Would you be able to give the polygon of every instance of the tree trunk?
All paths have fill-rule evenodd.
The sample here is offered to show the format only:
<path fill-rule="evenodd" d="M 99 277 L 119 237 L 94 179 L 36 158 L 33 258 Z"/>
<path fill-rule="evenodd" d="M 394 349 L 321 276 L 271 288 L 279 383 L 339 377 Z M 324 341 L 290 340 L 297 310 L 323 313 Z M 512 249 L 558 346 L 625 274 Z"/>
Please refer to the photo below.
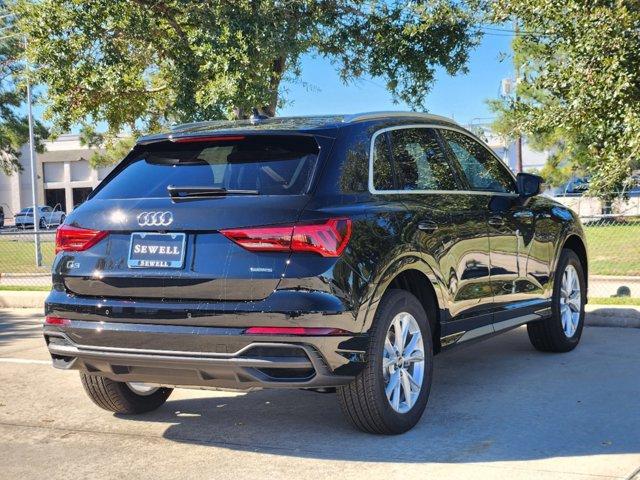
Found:
<path fill-rule="evenodd" d="M 286 57 L 277 57 L 272 64 L 272 70 L 269 82 L 269 102 L 267 105 L 255 107 L 260 115 L 264 115 L 270 117 L 274 117 L 276 114 L 279 96 L 279 86 L 283 77 L 286 65 Z M 252 113 L 251 111 L 241 107 L 234 107 L 234 119 L 248 119 Z"/>
<path fill-rule="evenodd" d="M 263 108 L 264 114 L 271 117 L 275 116 L 278 104 L 279 94 L 279 86 L 285 70 L 286 64 L 286 57 L 277 57 L 273 63 L 269 86 L 270 88 L 270 97 L 269 104 Z"/>

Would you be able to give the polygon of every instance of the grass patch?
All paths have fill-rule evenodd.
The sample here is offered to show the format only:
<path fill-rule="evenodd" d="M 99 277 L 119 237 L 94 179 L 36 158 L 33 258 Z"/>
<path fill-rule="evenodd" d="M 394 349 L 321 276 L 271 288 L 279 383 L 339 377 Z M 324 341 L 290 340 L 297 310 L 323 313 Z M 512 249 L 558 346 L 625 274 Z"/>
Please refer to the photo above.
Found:
<path fill-rule="evenodd" d="M 0 273 L 49 273 L 55 255 L 54 251 L 55 245 L 51 238 L 43 239 L 41 243 L 42 263 L 43 267 L 37 267 L 35 263 L 35 249 L 32 236 L 18 240 L 0 240 Z"/>
<path fill-rule="evenodd" d="M 48 291 L 52 290 L 50 286 L 28 286 L 20 285 L 16 286 L 6 285 L 0 285 L 0 291 Z"/>
<path fill-rule="evenodd" d="M 640 298 L 636 297 L 589 297 L 589 304 L 598 305 L 625 305 L 640 306 Z"/>
<path fill-rule="evenodd" d="M 595 275 L 640 276 L 640 223 L 635 223 L 612 225 L 585 225 L 584 229 L 586 234 L 589 259 L 589 273 Z"/>

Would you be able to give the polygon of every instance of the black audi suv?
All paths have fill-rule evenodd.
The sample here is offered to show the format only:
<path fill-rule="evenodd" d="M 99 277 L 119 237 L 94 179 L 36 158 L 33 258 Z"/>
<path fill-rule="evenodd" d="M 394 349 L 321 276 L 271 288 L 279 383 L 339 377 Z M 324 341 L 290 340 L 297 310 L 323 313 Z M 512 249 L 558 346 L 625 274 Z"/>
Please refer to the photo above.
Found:
<path fill-rule="evenodd" d="M 541 178 L 526 173 L 515 176 L 479 139 L 449 119 L 425 114 L 385 112 L 354 115 L 261 119 L 232 122 L 205 122 L 179 126 L 168 132 L 140 138 L 134 148 L 57 231 L 52 291 L 47 299 L 44 334 L 55 368 L 79 370 L 87 395 L 101 408 L 127 415 L 160 408 L 175 387 L 252 389 L 257 388 L 297 388 L 336 393 L 347 419 L 360 430 L 387 434 L 405 432 L 417 423 L 426 407 L 433 376 L 433 356 L 445 349 L 482 339 L 525 324 L 533 347 L 543 351 L 566 352 L 577 346 L 582 332 L 587 291 L 587 258 L 583 230 L 574 212 L 539 194 Z"/>

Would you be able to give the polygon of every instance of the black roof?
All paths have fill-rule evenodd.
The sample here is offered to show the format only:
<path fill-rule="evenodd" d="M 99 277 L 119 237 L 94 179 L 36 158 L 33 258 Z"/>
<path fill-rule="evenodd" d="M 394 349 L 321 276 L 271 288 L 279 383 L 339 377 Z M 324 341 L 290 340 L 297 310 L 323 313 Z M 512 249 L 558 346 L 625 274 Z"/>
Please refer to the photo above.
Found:
<path fill-rule="evenodd" d="M 144 136 L 138 139 L 138 143 L 142 144 L 177 138 L 204 135 L 212 133 L 219 134 L 250 133 L 262 131 L 298 131 L 307 132 L 339 128 L 347 124 L 364 121 L 381 120 L 391 118 L 414 119 L 421 122 L 430 121 L 441 123 L 456 124 L 452 119 L 424 113 L 408 112 L 370 112 L 365 113 L 346 115 L 342 114 L 309 116 L 277 117 L 254 120 L 229 120 L 207 121 L 176 125 L 166 132 Z"/>

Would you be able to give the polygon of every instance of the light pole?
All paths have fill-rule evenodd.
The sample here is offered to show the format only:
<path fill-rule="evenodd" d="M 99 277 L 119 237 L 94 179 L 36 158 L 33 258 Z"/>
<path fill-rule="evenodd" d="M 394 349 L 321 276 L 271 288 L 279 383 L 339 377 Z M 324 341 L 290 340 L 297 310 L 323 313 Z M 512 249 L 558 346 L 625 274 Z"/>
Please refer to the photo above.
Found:
<path fill-rule="evenodd" d="M 516 173 L 522 173 L 523 169 L 522 154 L 522 137 L 519 132 L 515 141 L 515 164 Z M 520 66 L 517 60 L 517 56 L 514 49 L 514 57 L 515 83 L 514 87 L 515 97 L 515 104 L 517 105 L 519 99 L 517 90 L 520 77 Z M 514 41 L 517 40 L 519 33 L 519 23 L 517 18 L 514 18 L 514 31 L 515 37 Z"/>
<path fill-rule="evenodd" d="M 33 214 L 34 230 L 35 262 L 38 267 L 42 266 L 42 259 L 39 232 L 39 211 L 37 207 L 37 180 L 35 152 L 35 145 L 34 136 L 31 87 L 29 73 L 29 63 L 25 56 L 25 75 L 27 94 L 28 124 L 29 136 L 29 152 L 31 173 Z M 1 37 L 1 40 L 19 36 L 19 33 L 10 33 Z M 15 16 L 12 14 L 5 14 L 0 17 L 2 19 Z M 27 47 L 27 40 L 24 36 L 23 43 L 25 51 Z M 14 25 L 9 25 L 1 30 L 10 30 Z"/>
<path fill-rule="evenodd" d="M 29 63 L 25 56 L 25 73 L 27 93 L 28 122 L 29 130 L 29 152 L 31 173 L 32 191 L 33 218 L 34 230 L 34 241 L 36 266 L 40 267 L 42 264 L 42 259 L 39 232 L 39 213 L 37 197 L 37 179 L 34 136 L 31 87 L 29 73 Z M 27 47 L 27 41 L 25 37 L 24 42 L 25 52 Z"/>

